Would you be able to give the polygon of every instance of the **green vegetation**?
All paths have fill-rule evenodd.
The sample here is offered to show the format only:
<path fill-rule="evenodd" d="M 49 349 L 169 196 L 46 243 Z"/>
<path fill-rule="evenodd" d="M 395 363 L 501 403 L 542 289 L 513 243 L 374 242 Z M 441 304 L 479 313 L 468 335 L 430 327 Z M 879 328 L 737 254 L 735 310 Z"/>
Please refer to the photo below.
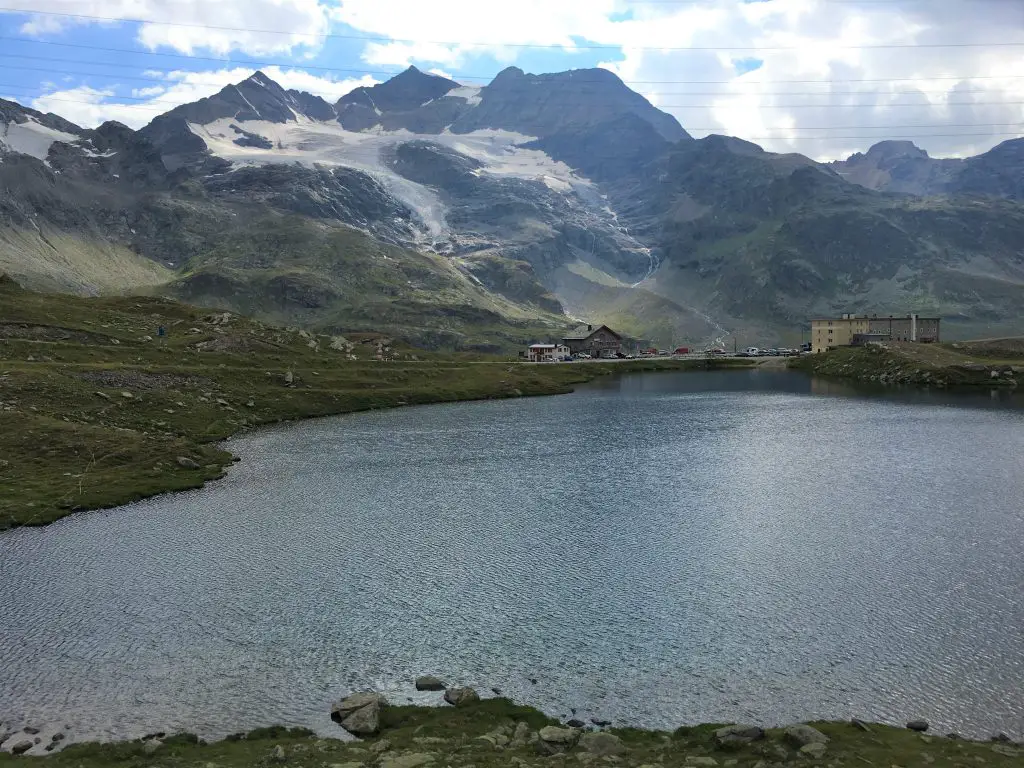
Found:
<path fill-rule="evenodd" d="M 613 373 L 724 364 L 719 362 L 636 361 L 609 364 L 527 365 L 494 356 L 428 353 L 396 344 L 378 334 L 352 335 L 346 339 L 272 327 L 234 315 L 203 310 L 156 297 L 86 298 L 29 293 L 0 278 L 0 527 L 46 524 L 75 511 L 121 504 L 157 493 L 195 487 L 220 476 L 233 458 L 216 443 L 233 434 L 262 424 L 370 409 L 450 401 L 563 393 L 582 382 Z"/>
<path fill-rule="evenodd" d="M 1017 378 L 1024 365 L 1024 347 L 1016 340 L 995 340 L 986 342 L 961 342 L 952 344 L 934 345 L 907 343 L 892 343 L 884 346 L 848 347 L 838 348 L 825 353 L 803 357 L 792 361 L 790 365 L 819 376 L 846 379 L 871 384 L 941 388 L 981 388 L 1014 389 L 1018 386 Z"/>
<path fill-rule="evenodd" d="M 850 766 L 957 768 L 1006 768 L 1023 765 L 1024 749 L 1005 742 L 974 742 L 874 724 L 814 723 L 817 737 L 828 738 L 823 747 L 800 751 L 799 740 L 777 728 L 750 742 L 720 745 L 712 725 L 681 728 L 673 733 L 614 728 L 600 734 L 565 731 L 566 743 L 544 742 L 542 727 L 560 725 L 536 710 L 501 699 L 490 699 L 459 707 L 387 707 L 383 709 L 380 733 L 365 740 L 347 741 L 316 737 L 303 729 L 265 728 L 209 745 L 189 736 L 105 744 L 73 744 L 60 752 L 41 758 L 0 756 L 0 765 L 30 764 L 38 760 L 50 768 L 98 768 L 110 766 L 166 768 L 226 768 L 283 765 L 307 768 L 378 766 L 382 768 L 467 768 L 604 765 L 705 768 L 751 768 L 782 765 L 821 766 Z"/>

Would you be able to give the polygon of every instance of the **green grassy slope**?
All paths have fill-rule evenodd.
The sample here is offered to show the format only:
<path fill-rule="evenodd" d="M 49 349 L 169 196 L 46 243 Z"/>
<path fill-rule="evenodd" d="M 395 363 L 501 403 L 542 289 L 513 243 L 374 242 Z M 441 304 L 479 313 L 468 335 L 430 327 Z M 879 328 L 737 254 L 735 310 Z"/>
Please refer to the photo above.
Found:
<path fill-rule="evenodd" d="M 459 400 L 568 392 L 573 385 L 612 372 L 683 365 L 670 362 L 597 365 L 524 365 L 491 358 L 426 353 L 385 340 L 384 361 L 376 360 L 380 334 L 359 334 L 347 339 L 273 327 L 235 315 L 213 312 L 154 297 L 87 298 L 29 293 L 9 281 L 0 279 L 0 527 L 50 522 L 73 511 L 115 505 L 164 491 L 193 487 L 220 475 L 232 458 L 215 443 L 238 431 L 277 421 L 377 408 Z M 160 325 L 166 327 L 167 337 L 157 336 Z"/>

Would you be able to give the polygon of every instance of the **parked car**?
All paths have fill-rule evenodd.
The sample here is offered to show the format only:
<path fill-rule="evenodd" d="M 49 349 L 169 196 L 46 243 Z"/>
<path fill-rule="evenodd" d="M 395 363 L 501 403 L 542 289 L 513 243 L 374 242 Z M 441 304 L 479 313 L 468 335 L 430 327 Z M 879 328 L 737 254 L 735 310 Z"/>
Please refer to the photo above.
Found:
<path fill-rule="evenodd" d="M 745 351 L 745 356 L 751 357 L 755 357 L 761 354 L 761 351 L 756 347 L 748 347 Z"/>

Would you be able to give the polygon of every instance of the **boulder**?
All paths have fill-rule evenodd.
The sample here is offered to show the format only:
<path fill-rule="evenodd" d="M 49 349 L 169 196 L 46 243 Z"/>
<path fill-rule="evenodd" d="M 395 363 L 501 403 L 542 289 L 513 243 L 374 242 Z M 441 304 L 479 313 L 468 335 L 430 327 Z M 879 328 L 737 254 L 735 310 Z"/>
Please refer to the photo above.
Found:
<path fill-rule="evenodd" d="M 758 726 L 737 724 L 724 727 L 715 731 L 714 736 L 715 743 L 719 746 L 723 747 L 745 745 L 764 738 L 765 734 L 764 730 Z"/>
<path fill-rule="evenodd" d="M 479 701 L 480 697 L 474 689 L 469 687 L 462 687 L 460 688 L 450 688 L 445 691 L 444 700 L 448 703 L 454 706 L 464 706 Z"/>
<path fill-rule="evenodd" d="M 539 730 L 539 743 L 543 750 L 550 753 L 565 752 L 572 748 L 576 743 L 579 738 L 580 734 L 578 730 L 570 728 L 562 728 L 554 726 L 545 726 Z"/>
<path fill-rule="evenodd" d="M 829 740 L 827 736 L 813 727 L 803 724 L 796 724 L 785 727 L 783 735 L 785 739 L 797 748 L 801 748 L 809 744 L 827 744 Z"/>
<path fill-rule="evenodd" d="M 687 756 L 685 759 L 685 764 L 689 766 L 697 766 L 701 768 L 712 768 L 718 765 L 718 762 L 714 758 L 705 756 Z"/>
<path fill-rule="evenodd" d="M 929 728 L 929 723 L 924 720 L 913 720 L 905 724 L 907 728 L 913 731 L 922 732 L 926 732 Z"/>
<path fill-rule="evenodd" d="M 510 747 L 514 749 L 523 747 L 530 743 L 531 737 L 531 730 L 528 724 L 523 721 L 516 722 L 516 725 L 510 743 Z"/>
<path fill-rule="evenodd" d="M 187 469 L 198 469 L 200 466 L 196 461 L 190 458 L 182 456 L 178 456 L 176 459 L 177 464 L 181 467 Z"/>
<path fill-rule="evenodd" d="M 865 722 L 857 718 L 851 718 L 851 725 L 860 730 L 866 732 L 870 732 L 871 730 L 870 726 Z"/>
<path fill-rule="evenodd" d="M 271 761 L 276 762 L 282 763 L 286 761 L 286 754 L 284 748 L 280 745 L 276 745 L 272 751 L 269 758 Z"/>
<path fill-rule="evenodd" d="M 417 691 L 439 691 L 447 689 L 445 683 L 435 676 L 427 675 L 416 678 L 415 683 L 415 687 Z"/>
<path fill-rule="evenodd" d="M 382 739 L 369 746 L 370 753 L 380 754 L 390 749 L 391 747 L 391 743 L 389 739 Z"/>
<path fill-rule="evenodd" d="M 387 704 L 386 699 L 380 694 L 369 692 L 363 692 L 350 695 L 333 706 L 331 714 L 332 719 L 339 723 L 345 730 L 354 735 L 371 735 L 379 731 L 379 718 L 381 708 Z"/>
<path fill-rule="evenodd" d="M 815 742 L 802 746 L 799 751 L 801 755 L 812 758 L 817 759 L 824 757 L 827 747 L 825 743 Z"/>
<path fill-rule="evenodd" d="M 587 726 L 585 722 L 577 718 L 574 718 L 567 721 L 566 723 L 569 727 L 581 729 Z"/>
<path fill-rule="evenodd" d="M 605 732 L 588 732 L 582 734 L 579 739 L 579 749 L 599 757 L 617 756 L 623 753 L 625 748 L 620 738 L 613 734 Z"/>
<path fill-rule="evenodd" d="M 24 754 L 33 748 L 34 745 L 31 739 L 22 739 L 22 740 L 15 742 L 10 748 L 11 753 L 15 755 Z"/>

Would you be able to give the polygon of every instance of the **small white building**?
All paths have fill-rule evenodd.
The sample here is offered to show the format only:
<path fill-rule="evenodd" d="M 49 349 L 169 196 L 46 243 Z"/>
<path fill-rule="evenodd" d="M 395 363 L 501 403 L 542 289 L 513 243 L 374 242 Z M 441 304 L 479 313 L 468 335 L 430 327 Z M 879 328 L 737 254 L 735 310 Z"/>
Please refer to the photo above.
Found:
<path fill-rule="evenodd" d="M 529 347 L 527 357 L 530 362 L 555 362 L 570 357 L 571 353 L 568 346 L 561 344 L 534 344 Z"/>

